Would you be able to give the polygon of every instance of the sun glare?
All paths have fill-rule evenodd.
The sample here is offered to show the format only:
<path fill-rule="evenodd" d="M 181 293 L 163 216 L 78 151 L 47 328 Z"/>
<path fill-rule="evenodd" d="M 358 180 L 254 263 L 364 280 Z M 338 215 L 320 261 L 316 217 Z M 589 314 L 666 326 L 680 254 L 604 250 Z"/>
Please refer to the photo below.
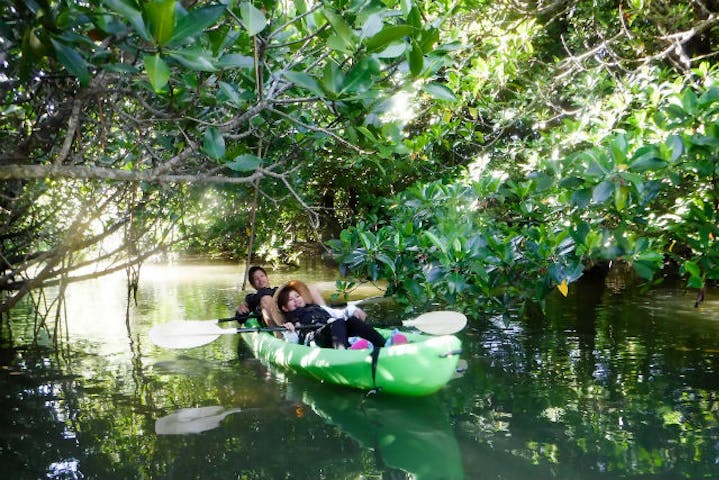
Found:
<path fill-rule="evenodd" d="M 396 122 L 400 122 L 403 126 L 410 122 L 416 115 L 416 111 L 414 107 L 414 95 L 405 91 L 400 91 L 389 99 L 389 107 L 383 115 L 382 114 L 381 120 L 386 123 Z"/>

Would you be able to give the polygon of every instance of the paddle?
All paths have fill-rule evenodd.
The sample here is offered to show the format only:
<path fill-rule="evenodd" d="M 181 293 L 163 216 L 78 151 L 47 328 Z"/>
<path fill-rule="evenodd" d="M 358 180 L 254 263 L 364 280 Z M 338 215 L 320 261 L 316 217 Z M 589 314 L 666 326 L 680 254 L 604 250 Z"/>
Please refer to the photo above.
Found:
<path fill-rule="evenodd" d="M 243 411 L 241 408 L 226 409 L 219 406 L 206 406 L 208 407 L 190 408 L 183 408 L 156 420 L 155 425 L 155 433 L 159 435 L 190 434 L 198 433 L 217 428 L 225 417 L 231 414 Z"/>
<path fill-rule="evenodd" d="M 288 331 L 284 326 L 260 327 L 223 328 L 212 321 L 194 321 L 173 321 L 158 325 L 151 328 L 149 334 L 151 340 L 155 345 L 166 348 L 192 348 L 208 344 L 217 339 L 220 335 L 256 332 Z M 296 326 L 296 330 L 321 328 L 322 324 Z"/>
<path fill-rule="evenodd" d="M 172 321 L 153 327 L 149 333 L 150 339 L 155 345 L 166 348 L 192 348 L 208 344 L 217 339 L 221 334 L 233 334 L 250 332 L 273 331 L 287 331 L 285 327 L 280 326 L 270 327 L 223 328 L 211 321 Z M 466 326 L 467 320 L 466 316 L 459 312 L 451 311 L 434 311 L 425 313 L 412 320 L 402 321 L 402 326 L 415 328 L 425 333 L 436 335 L 446 335 L 455 333 L 461 330 Z M 302 329 L 317 329 L 323 325 L 306 325 L 295 328 Z"/>
<path fill-rule="evenodd" d="M 420 315 L 413 320 L 402 321 L 402 325 L 406 327 L 412 327 L 425 333 L 433 335 L 447 335 L 459 332 L 467 325 L 467 319 L 465 315 L 459 312 L 453 311 L 431 311 Z"/>

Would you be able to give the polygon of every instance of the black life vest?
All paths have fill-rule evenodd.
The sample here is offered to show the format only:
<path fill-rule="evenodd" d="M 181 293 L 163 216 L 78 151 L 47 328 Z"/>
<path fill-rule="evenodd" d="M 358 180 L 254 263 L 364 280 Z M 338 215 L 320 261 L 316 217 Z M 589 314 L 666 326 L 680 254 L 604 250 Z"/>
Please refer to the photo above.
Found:
<path fill-rule="evenodd" d="M 256 293 L 252 294 L 248 294 L 245 299 L 245 303 L 246 302 L 250 311 L 261 315 L 260 301 L 263 296 L 273 296 L 277 288 L 278 287 L 268 288 L 260 288 Z"/>
<path fill-rule="evenodd" d="M 316 324 L 327 324 L 331 317 L 332 316 L 319 305 L 315 304 L 309 304 L 304 307 L 296 308 L 298 309 L 286 313 L 289 321 L 303 325 Z"/>

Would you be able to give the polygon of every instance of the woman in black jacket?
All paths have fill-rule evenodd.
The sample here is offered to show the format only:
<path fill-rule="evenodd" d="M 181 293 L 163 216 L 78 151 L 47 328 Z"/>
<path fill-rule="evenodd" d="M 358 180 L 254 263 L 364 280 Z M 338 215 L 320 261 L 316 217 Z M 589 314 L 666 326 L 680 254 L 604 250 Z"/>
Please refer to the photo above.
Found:
<path fill-rule="evenodd" d="M 318 324 L 324 325 L 316 331 L 302 329 L 298 330 L 300 343 L 308 344 L 313 340 L 320 347 L 342 348 L 350 348 L 349 337 L 363 337 L 375 347 L 381 347 L 385 345 L 385 338 L 376 330 L 363 321 L 366 317 L 366 313 L 356 306 L 351 305 L 342 310 L 334 309 L 326 306 L 313 303 L 310 291 L 301 281 L 291 281 L 276 292 L 274 296 L 275 303 L 277 308 L 272 315 L 285 320 L 284 326 L 294 332 L 296 326 Z"/>

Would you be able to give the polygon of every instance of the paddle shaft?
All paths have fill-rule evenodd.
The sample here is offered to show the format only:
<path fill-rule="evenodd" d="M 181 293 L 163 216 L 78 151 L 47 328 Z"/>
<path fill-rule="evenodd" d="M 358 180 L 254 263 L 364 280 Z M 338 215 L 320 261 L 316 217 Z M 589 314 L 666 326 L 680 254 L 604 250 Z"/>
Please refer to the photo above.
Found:
<path fill-rule="evenodd" d="M 259 318 L 258 314 L 254 312 L 248 312 L 244 314 L 238 314 L 232 317 L 220 318 L 216 320 L 217 323 L 221 323 L 235 321 L 242 323 L 247 320 L 251 318 Z M 330 303 L 329 306 L 333 308 L 338 308 L 343 307 L 348 305 L 348 303 L 345 302 L 341 303 Z"/>
<path fill-rule="evenodd" d="M 217 323 L 221 323 L 233 321 L 237 321 L 241 323 L 245 321 L 250 318 L 257 318 L 256 314 L 250 313 L 246 313 L 248 314 L 240 315 L 236 315 L 233 317 L 220 318 L 216 320 Z"/>
<path fill-rule="evenodd" d="M 270 327 L 241 327 L 233 329 L 232 328 L 222 329 L 224 331 L 215 331 L 211 333 L 215 334 L 231 334 L 255 332 L 263 332 L 286 331 L 290 330 L 286 327 L 282 326 L 274 326 Z M 307 325 L 303 325 L 295 326 L 295 330 L 304 330 L 319 329 L 326 324 L 309 324 Z"/>

